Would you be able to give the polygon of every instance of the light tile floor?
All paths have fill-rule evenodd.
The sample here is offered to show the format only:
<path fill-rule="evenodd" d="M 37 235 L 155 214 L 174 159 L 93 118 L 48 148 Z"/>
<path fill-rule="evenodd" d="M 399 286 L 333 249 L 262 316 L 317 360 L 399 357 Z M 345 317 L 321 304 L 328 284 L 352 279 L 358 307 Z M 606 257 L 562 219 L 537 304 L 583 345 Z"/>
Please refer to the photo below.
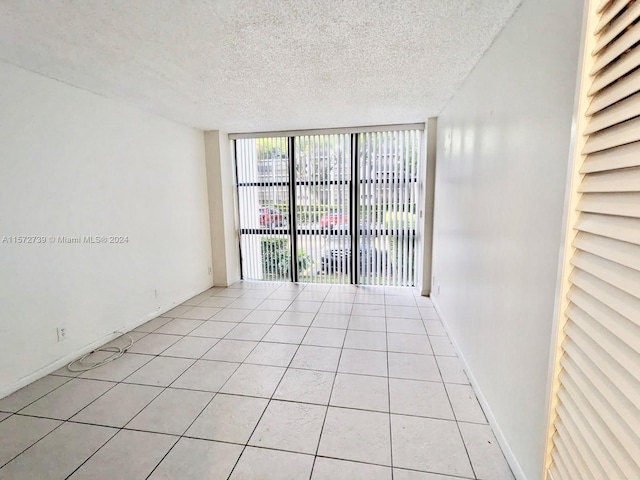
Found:
<path fill-rule="evenodd" d="M 514 479 L 430 299 L 416 295 L 412 289 L 240 282 L 229 288 L 212 288 L 131 332 L 135 343 L 128 353 L 110 364 L 76 376 L 63 368 L 0 401 L 0 479 L 95 479 L 368 480 L 446 480 L 459 479 L 508 480 Z M 113 343 L 126 344 L 122 337 Z"/>

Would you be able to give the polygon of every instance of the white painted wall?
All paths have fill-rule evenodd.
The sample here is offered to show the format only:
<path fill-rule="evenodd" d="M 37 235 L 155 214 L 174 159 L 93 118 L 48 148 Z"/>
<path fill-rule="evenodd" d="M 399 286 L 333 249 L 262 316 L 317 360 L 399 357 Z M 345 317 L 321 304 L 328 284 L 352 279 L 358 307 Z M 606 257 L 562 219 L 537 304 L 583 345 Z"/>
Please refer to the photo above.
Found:
<path fill-rule="evenodd" d="M 236 222 L 236 198 L 234 165 L 231 143 L 227 133 L 216 130 L 205 132 L 205 149 L 210 215 L 210 228 L 214 285 L 221 286 L 228 286 L 240 280 L 241 276 L 240 265 L 239 239 Z"/>
<path fill-rule="evenodd" d="M 87 92 L 0 62 L 0 239 L 0 397 L 66 361 L 90 344 L 102 341 L 116 329 L 131 328 L 210 286 L 211 247 L 210 243 L 203 133 Z M 129 237 L 127 244 L 51 244 L 49 236 L 116 235 Z M 35 235 L 47 237 L 47 244 L 2 244 L 2 236 Z M 56 326 L 68 328 L 68 340 L 57 343 Z"/>
<path fill-rule="evenodd" d="M 493 420 L 519 478 L 542 479 L 547 413 L 548 364 L 562 229 L 562 220 L 568 165 L 583 6 L 582 0 L 526 0 L 439 117 L 435 204 L 433 270 L 436 280 L 431 291 L 435 302 L 451 331 Z"/>

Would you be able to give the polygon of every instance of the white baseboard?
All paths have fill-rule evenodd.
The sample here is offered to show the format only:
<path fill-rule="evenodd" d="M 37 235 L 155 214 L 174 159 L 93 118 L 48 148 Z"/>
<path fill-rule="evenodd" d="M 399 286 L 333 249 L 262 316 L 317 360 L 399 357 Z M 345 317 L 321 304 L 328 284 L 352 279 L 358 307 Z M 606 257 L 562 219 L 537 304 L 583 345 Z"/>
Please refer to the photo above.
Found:
<path fill-rule="evenodd" d="M 67 365 L 72 361 L 111 341 L 121 334 L 117 332 L 128 332 L 168 311 L 187 300 L 212 287 L 208 286 L 203 290 L 192 292 L 186 295 L 183 299 L 160 308 L 129 324 L 125 325 L 79 349 L 66 355 L 61 358 L 10 384 L 0 388 L 0 399 L 1 399 L 47 375 Z"/>
<path fill-rule="evenodd" d="M 433 304 L 448 334 L 453 346 L 461 361 L 483 410 L 510 467 L 514 475 L 517 480 L 528 480 L 511 448 L 486 399 L 472 371 L 469 366 L 463 353 L 459 347 L 439 306 L 434 297 L 430 297 Z"/>

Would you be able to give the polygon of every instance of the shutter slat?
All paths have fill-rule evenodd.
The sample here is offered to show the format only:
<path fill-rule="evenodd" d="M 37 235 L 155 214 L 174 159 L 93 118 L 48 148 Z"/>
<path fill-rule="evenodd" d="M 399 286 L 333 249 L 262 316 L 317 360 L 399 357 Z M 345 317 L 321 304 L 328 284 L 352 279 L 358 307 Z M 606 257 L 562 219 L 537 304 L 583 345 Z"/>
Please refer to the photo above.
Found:
<path fill-rule="evenodd" d="M 633 72 L 623 77 L 614 83 L 594 95 L 588 108 L 586 114 L 590 116 L 619 101 L 640 91 L 640 70 L 634 70 Z"/>
<path fill-rule="evenodd" d="M 580 231 L 587 232 L 613 239 L 619 240 L 637 245 L 640 245 L 640 219 L 614 216 L 583 213 L 576 222 L 575 228 Z"/>
<path fill-rule="evenodd" d="M 606 194 L 596 193 L 584 193 L 578 203 L 577 210 L 583 212 L 596 213 L 612 215 L 618 215 L 628 217 L 640 218 L 640 194 L 636 193 L 610 193 Z"/>
<path fill-rule="evenodd" d="M 580 169 L 580 173 L 584 174 L 588 173 L 640 166 L 640 142 L 636 142 L 588 155 Z"/>
<path fill-rule="evenodd" d="M 640 192 L 640 168 L 636 167 L 622 170 L 617 170 L 599 173 L 593 173 L 585 176 L 577 191 L 583 193 L 588 192 Z"/>
<path fill-rule="evenodd" d="M 584 134 L 586 135 L 595 133 L 636 117 L 640 115 L 640 93 L 637 93 L 591 116 L 590 120 Z"/>
<path fill-rule="evenodd" d="M 628 8 L 613 22 L 602 32 L 597 41 L 594 49 L 591 55 L 596 55 L 640 16 L 640 4 L 636 1 Z"/>
<path fill-rule="evenodd" d="M 578 450 L 572 442 L 569 432 L 564 427 L 560 421 L 557 427 L 558 431 L 562 436 L 558 437 L 556 444 L 558 451 L 562 453 L 562 458 L 565 462 L 566 471 L 570 478 L 578 478 L 586 480 L 595 480 L 593 476 L 589 474 L 585 466 L 581 461 L 581 456 L 578 452 Z"/>
<path fill-rule="evenodd" d="M 600 13 L 605 9 L 611 4 L 613 0 L 601 0 L 601 1 L 597 7 L 596 12 L 599 13 Z"/>
<path fill-rule="evenodd" d="M 640 272 L 640 246 L 631 243 L 623 242 L 609 238 L 591 234 L 586 232 L 580 232 L 575 238 L 572 245 L 581 250 L 608 260 L 631 268 Z"/>
<path fill-rule="evenodd" d="M 595 29 L 594 34 L 600 33 L 622 9 L 626 7 L 632 0 L 618 0 L 613 2 L 609 8 L 604 11 Z"/>
<path fill-rule="evenodd" d="M 571 260 L 571 264 L 601 279 L 627 293 L 639 299 L 640 299 L 640 272 L 627 267 L 607 260 L 580 250 L 577 250 L 574 254 Z"/>
<path fill-rule="evenodd" d="M 624 420 L 610 411 L 610 405 L 600 396 L 598 391 L 581 376 L 574 378 L 565 371 L 560 377 L 567 396 L 577 400 L 584 412 L 588 413 L 587 417 L 595 431 L 602 435 L 606 441 L 604 442 L 609 454 L 613 457 L 618 465 L 625 473 L 627 478 L 634 479 L 634 473 L 638 468 L 638 452 L 640 448 L 638 436 L 625 424 Z"/>
<path fill-rule="evenodd" d="M 601 70 L 621 56 L 624 52 L 640 41 L 640 24 L 637 24 L 630 28 L 621 36 L 616 40 L 610 44 L 598 55 L 590 74 L 592 76 L 596 75 Z"/>
<path fill-rule="evenodd" d="M 588 96 L 592 96 L 607 86 L 616 81 L 626 74 L 637 68 L 640 64 L 640 49 L 635 48 L 621 57 L 599 73 L 594 79 L 592 84 L 588 92 Z"/>
<path fill-rule="evenodd" d="M 600 132 L 590 135 L 586 143 L 582 153 L 587 154 L 608 149 L 622 145 L 632 143 L 640 140 L 640 118 L 635 118 L 619 124 Z"/>
<path fill-rule="evenodd" d="M 615 311 L 635 324 L 640 326 L 640 300 L 630 295 L 589 273 L 583 270 L 578 269 L 574 269 L 569 279 L 572 284 L 587 292 L 597 300 L 605 304 Z"/>

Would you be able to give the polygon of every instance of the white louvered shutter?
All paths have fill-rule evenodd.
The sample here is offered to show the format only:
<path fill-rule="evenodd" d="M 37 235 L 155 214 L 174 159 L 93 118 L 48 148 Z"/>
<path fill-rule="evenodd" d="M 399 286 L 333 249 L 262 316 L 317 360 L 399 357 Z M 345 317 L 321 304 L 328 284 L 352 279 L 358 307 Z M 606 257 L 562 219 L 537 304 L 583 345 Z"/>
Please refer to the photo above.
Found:
<path fill-rule="evenodd" d="M 584 65 L 593 65 L 582 91 L 586 98 L 586 117 L 579 121 L 584 139 L 579 168 L 581 179 L 577 184 L 573 229 L 573 254 L 570 260 L 566 305 L 559 359 L 555 412 L 548 479 L 557 480 L 636 480 L 640 479 L 640 44 L 640 0 L 605 0 L 593 8 L 586 46 L 595 46 Z"/>

